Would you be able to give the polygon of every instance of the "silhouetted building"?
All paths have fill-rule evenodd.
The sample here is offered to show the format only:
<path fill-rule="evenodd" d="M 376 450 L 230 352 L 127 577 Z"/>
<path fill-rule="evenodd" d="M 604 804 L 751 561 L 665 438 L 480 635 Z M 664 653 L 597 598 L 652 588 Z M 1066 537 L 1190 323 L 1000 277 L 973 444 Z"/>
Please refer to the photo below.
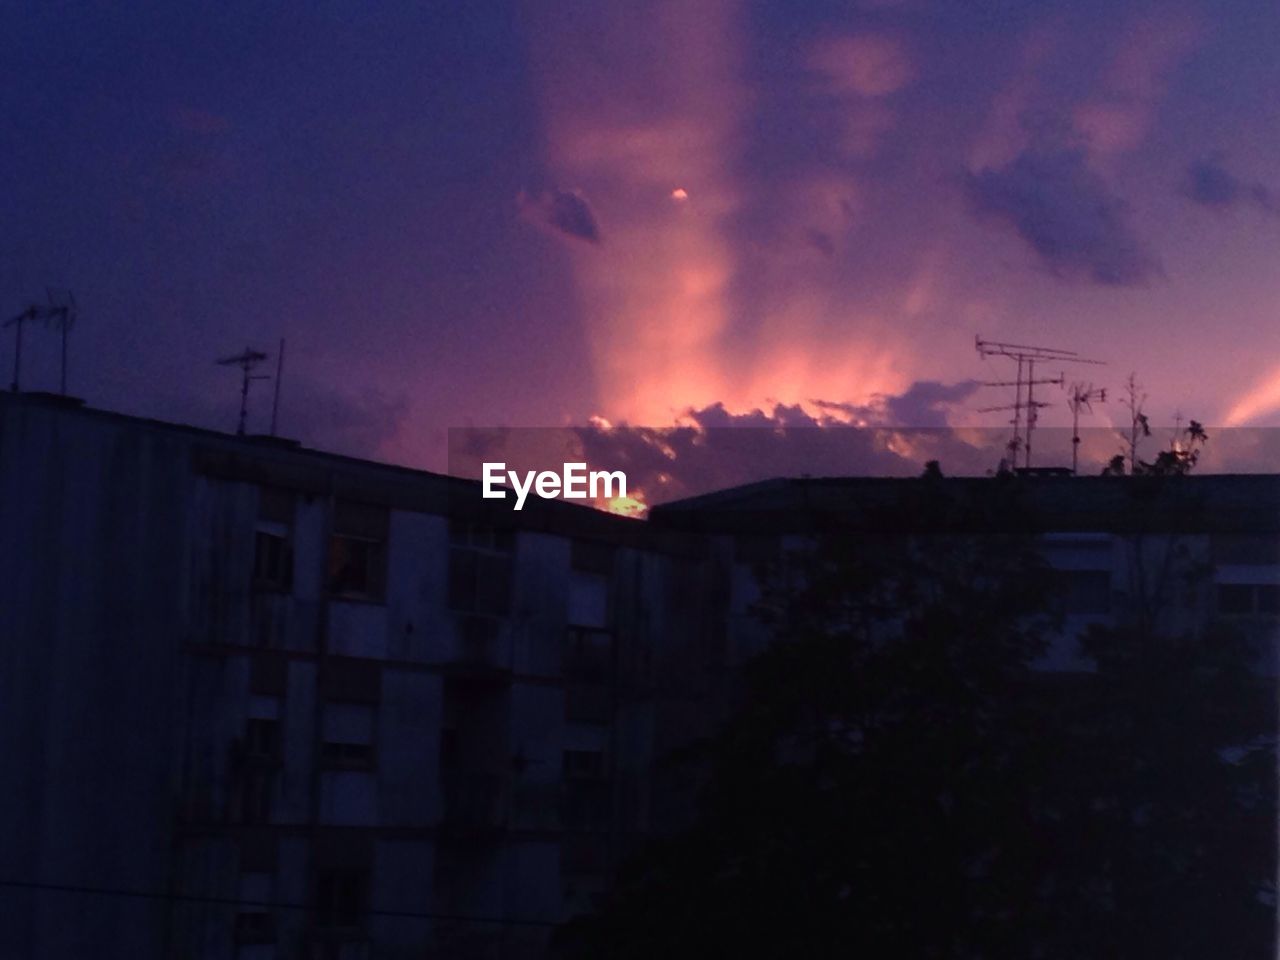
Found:
<path fill-rule="evenodd" d="M 537 955 L 552 925 L 592 904 L 614 865 L 688 789 L 655 781 L 653 759 L 690 731 L 712 675 L 696 657 L 712 611 L 697 539 L 560 502 L 484 512 L 475 485 L 440 476 L 308 451 L 279 440 L 242 438 L 90 410 L 56 398 L 9 394 L 0 399 L 0 608 L 3 612 L 0 839 L 0 956 L 51 958 L 338 958 Z"/>
<path fill-rule="evenodd" d="M 1041 665 L 1045 670 L 1089 670 L 1073 640 L 1089 623 L 1112 624 L 1147 615 L 1153 628 L 1178 630 L 1222 619 L 1251 638 L 1259 674 L 1275 676 L 1280 667 L 1280 475 L 1077 476 L 1043 471 L 1018 477 L 974 478 L 814 478 L 769 480 L 655 507 L 650 523 L 706 538 L 713 555 L 731 555 L 728 633 L 733 660 L 742 661 L 768 642 L 767 632 L 749 611 L 757 597 L 759 565 L 814 536 L 891 537 L 1017 533 L 1034 535 L 1058 579 L 1063 627 Z"/>
<path fill-rule="evenodd" d="M 0 777 L 0 956 L 50 958 L 211 958 L 538 957 L 551 926 L 590 906 L 621 859 L 648 835 L 684 820 L 695 786 L 687 770 L 656 763 L 674 747 L 707 734 L 728 707 L 733 669 L 769 640 L 750 612 L 759 564 L 816 532 L 894 536 L 1009 522 L 1034 525 L 1063 580 L 1068 630 L 1045 667 L 1083 670 L 1066 640 L 1080 625 L 1132 612 L 1141 576 L 1174 578 L 1201 563 L 1212 573 L 1197 588 L 1171 589 L 1160 617 L 1226 617 L 1254 633 L 1263 669 L 1274 673 L 1280 563 L 1280 476 L 1204 476 L 1143 485 L 1123 478 L 773 480 L 664 506 L 640 523 L 569 504 L 531 501 L 522 512 L 484 509 L 474 483 L 312 451 L 272 438 L 244 438 L 86 409 L 70 400 L 23 394 L 0 396 Z M 982 525 L 946 504 L 971 496 L 1002 504 L 1016 488 L 1020 511 L 993 512 Z"/>

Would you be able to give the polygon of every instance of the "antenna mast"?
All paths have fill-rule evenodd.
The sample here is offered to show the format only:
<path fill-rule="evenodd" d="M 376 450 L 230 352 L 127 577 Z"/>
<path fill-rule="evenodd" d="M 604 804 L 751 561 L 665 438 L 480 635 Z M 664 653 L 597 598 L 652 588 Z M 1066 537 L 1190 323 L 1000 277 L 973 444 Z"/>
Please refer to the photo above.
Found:
<path fill-rule="evenodd" d="M 68 290 L 66 294 L 67 298 L 65 303 L 58 303 L 51 289 L 46 290 L 50 305 L 45 310 L 47 319 L 56 323 L 60 332 L 60 395 L 67 396 L 68 338 L 69 331 L 78 318 L 78 306 L 73 294 Z"/>
<path fill-rule="evenodd" d="M 271 379 L 266 375 L 256 375 L 251 372 L 257 365 L 269 358 L 266 354 L 247 347 L 240 354 L 219 359 L 217 363 L 224 366 L 239 366 L 242 372 L 242 380 L 240 406 L 237 435 L 242 436 L 246 433 L 247 413 L 247 402 L 250 384 L 252 380 Z"/>
<path fill-rule="evenodd" d="M 285 348 L 285 341 L 283 337 L 280 341 L 277 357 L 277 368 L 274 382 L 273 401 L 271 419 L 270 435 L 274 437 L 277 433 L 278 416 Z"/>
<path fill-rule="evenodd" d="M 33 302 L 15 316 L 4 322 L 4 328 L 15 327 L 15 347 L 13 375 L 10 388 L 12 392 L 20 392 L 20 381 L 24 326 L 31 321 L 56 322 L 61 332 L 61 370 L 60 393 L 66 396 L 67 366 L 67 335 L 77 316 L 77 308 L 74 297 L 69 292 L 66 304 L 56 302 L 51 290 L 47 288 L 48 304 L 44 305 Z"/>
<path fill-rule="evenodd" d="M 1106 401 L 1106 388 L 1097 389 L 1093 387 L 1092 383 L 1086 384 L 1079 382 L 1074 382 L 1071 387 L 1069 402 L 1073 417 L 1072 456 L 1072 474 L 1076 475 L 1078 471 L 1078 453 L 1081 440 L 1079 433 L 1079 423 L 1080 413 L 1082 409 L 1092 413 L 1091 403 L 1096 400 L 1101 403 Z"/>
<path fill-rule="evenodd" d="M 1035 385 L 1065 385 L 1065 373 L 1060 373 L 1057 377 L 1036 379 L 1035 373 L 1036 363 L 1079 363 L 1101 365 L 1102 361 L 1084 358 L 1074 351 L 1053 348 L 984 340 L 979 336 L 975 336 L 975 348 L 983 359 L 994 356 L 1006 357 L 1016 362 L 1016 380 L 1010 381 L 984 382 L 983 386 L 1000 387 L 1015 386 L 1014 402 L 1008 405 L 980 408 L 979 412 L 1013 410 L 1013 435 L 1008 445 L 1010 463 L 1016 468 L 1019 451 L 1023 453 L 1024 467 L 1030 468 L 1032 463 L 1032 436 L 1038 420 L 1038 410 L 1052 404 L 1035 399 Z M 1026 398 L 1022 397 L 1024 384 L 1026 388 Z"/>
<path fill-rule="evenodd" d="M 21 361 L 24 325 L 29 321 L 43 318 L 44 308 L 34 303 L 4 323 L 5 328 L 15 327 L 15 344 L 14 365 L 11 386 L 11 391 L 15 393 L 19 392 L 20 388 Z"/>

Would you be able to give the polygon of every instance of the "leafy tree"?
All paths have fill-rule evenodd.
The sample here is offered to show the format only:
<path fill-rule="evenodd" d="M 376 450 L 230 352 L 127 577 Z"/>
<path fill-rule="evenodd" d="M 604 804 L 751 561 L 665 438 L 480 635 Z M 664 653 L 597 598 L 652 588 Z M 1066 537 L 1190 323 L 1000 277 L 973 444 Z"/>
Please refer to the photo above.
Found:
<path fill-rule="evenodd" d="M 1034 669 L 1055 626 L 1054 580 L 1029 536 L 1006 534 L 867 537 L 833 532 L 769 570 L 759 611 L 777 641 L 747 667 L 747 697 L 706 759 L 711 774 L 693 827 L 655 846 L 628 868 L 603 911 L 564 930 L 559 942 L 566 954 L 623 958 L 732 956 L 914 958 L 1239 958 L 1273 956 L 1269 905 L 1275 848 L 1270 701 L 1259 696 L 1240 649 L 1229 637 L 1192 631 L 1164 637 L 1126 624 L 1088 634 L 1083 645 L 1098 665 L 1094 673 L 1063 675 Z M 973 506 L 948 502 L 933 489 L 921 528 L 937 530 L 966 515 L 971 529 L 989 529 Z M 988 504 L 1015 510 L 1017 480 L 997 480 Z"/>

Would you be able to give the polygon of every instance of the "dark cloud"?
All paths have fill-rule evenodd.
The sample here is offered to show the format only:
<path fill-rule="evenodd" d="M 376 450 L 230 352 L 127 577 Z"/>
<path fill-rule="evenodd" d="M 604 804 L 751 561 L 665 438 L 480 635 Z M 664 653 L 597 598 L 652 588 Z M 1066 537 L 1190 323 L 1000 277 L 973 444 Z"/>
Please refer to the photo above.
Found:
<path fill-rule="evenodd" d="M 719 403 L 687 411 L 677 424 L 659 427 L 612 425 L 599 420 L 587 426 L 559 428 L 456 429 L 449 431 L 449 471 L 454 475 L 480 478 L 484 462 L 501 462 L 518 471 L 556 469 L 564 462 L 583 460 L 593 469 L 624 470 L 630 493 L 651 505 L 747 483 L 784 476 L 918 476 L 928 460 L 938 459 L 947 473 L 981 475 L 997 467 L 1007 436 L 1005 429 L 956 431 L 945 426 L 947 409 L 963 402 L 977 389 L 977 382 L 952 383 L 918 382 L 900 395 L 878 397 L 864 405 L 821 401 L 734 413 Z"/>
<path fill-rule="evenodd" d="M 900 395 L 876 398 L 867 406 L 814 400 L 812 413 L 797 405 L 775 405 L 772 409 L 733 413 L 719 403 L 688 412 L 684 423 L 671 427 L 593 426 L 574 429 L 586 460 L 596 467 L 625 470 L 630 482 L 652 504 L 779 476 L 917 475 L 928 460 L 939 459 L 948 472 L 982 475 L 997 465 L 1007 435 L 1002 429 L 961 434 L 946 426 L 946 408 L 964 402 L 979 387 L 975 381 L 952 384 L 920 381 Z"/>
<path fill-rule="evenodd" d="M 967 176 L 967 191 L 977 213 L 1009 226 L 1030 245 L 1046 268 L 1063 279 L 1084 279 L 1107 286 L 1134 286 L 1160 274 L 1160 264 L 1131 230 L 1127 206 L 1088 165 L 1084 150 L 1069 146 L 1029 147 L 1005 167 L 985 169 Z"/>
<path fill-rule="evenodd" d="M 517 199 L 522 213 L 534 222 L 563 234 L 597 245 L 603 241 L 598 222 L 587 200 L 578 191 L 554 189 L 533 194 L 522 192 Z"/>
<path fill-rule="evenodd" d="M 909 428 L 938 428 L 947 426 L 947 408 L 967 401 L 981 385 L 977 380 L 968 380 L 952 384 L 945 384 L 934 381 L 917 381 L 901 395 L 888 395 L 875 397 L 870 404 L 856 405 L 817 400 L 812 402 L 821 410 L 840 413 L 854 422 Z"/>
<path fill-rule="evenodd" d="M 594 466 L 625 470 L 633 491 L 639 491 L 650 505 L 780 476 L 918 476 L 927 460 L 938 459 L 948 473 L 984 474 L 996 466 L 1005 437 L 1002 431 L 988 431 L 963 437 L 954 430 L 875 427 L 853 427 L 821 417 L 797 417 L 795 407 L 726 416 L 721 408 L 713 407 L 691 414 L 697 425 L 666 428 L 586 428 L 579 430 L 586 460 Z M 731 425 L 705 426 L 707 420 Z"/>
<path fill-rule="evenodd" d="M 949 384 L 921 380 L 900 394 L 880 397 L 867 404 L 821 401 L 734 413 L 719 403 L 688 411 L 680 423 L 659 428 L 596 422 L 584 427 L 551 428 L 459 429 L 450 431 L 450 473 L 479 478 L 483 461 L 501 461 L 516 471 L 558 469 L 562 462 L 584 460 L 594 469 L 622 470 L 628 477 L 628 492 L 650 506 L 778 477 L 919 476 L 929 460 L 937 460 L 948 476 L 981 476 L 993 473 L 1007 455 L 1009 431 L 1006 427 L 956 429 L 946 426 L 946 412 L 969 401 L 980 385 L 975 380 Z M 1280 452 L 1280 430 L 1211 430 L 1212 442 L 1205 448 L 1201 468 L 1208 472 L 1273 469 Z M 1081 427 L 1080 474 L 1095 475 L 1124 446 L 1124 433 L 1110 427 Z M 1066 427 L 1043 427 L 1035 433 L 1036 466 L 1066 468 L 1072 462 L 1072 430 Z M 1157 426 L 1143 455 L 1151 457 L 1166 441 L 1166 429 Z"/>
<path fill-rule="evenodd" d="M 1245 182 L 1226 169 L 1219 158 L 1207 158 L 1193 162 L 1189 167 L 1183 189 L 1185 196 L 1200 205 L 1221 210 L 1231 209 L 1241 206 L 1249 206 L 1271 216 L 1280 215 L 1280 206 L 1269 188 L 1258 182 Z"/>
<path fill-rule="evenodd" d="M 286 379 L 282 390 L 279 420 L 281 434 L 301 441 L 304 445 L 355 456 L 375 457 L 389 441 L 395 439 L 410 413 L 408 398 L 402 395 L 388 396 L 374 389 L 353 393 L 342 392 L 309 382 L 290 384 Z M 251 424 L 250 430 L 264 429 L 265 424 Z"/>

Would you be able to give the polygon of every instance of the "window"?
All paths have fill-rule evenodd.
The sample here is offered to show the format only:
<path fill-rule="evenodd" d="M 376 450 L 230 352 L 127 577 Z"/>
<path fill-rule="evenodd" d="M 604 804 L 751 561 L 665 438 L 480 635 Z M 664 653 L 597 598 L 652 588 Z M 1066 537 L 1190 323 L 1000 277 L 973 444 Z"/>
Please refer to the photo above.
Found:
<path fill-rule="evenodd" d="M 355 869 L 331 869 L 322 871 L 317 875 L 315 901 L 317 927 L 327 930 L 359 930 L 363 923 L 367 894 L 368 876 L 366 871 Z"/>
<path fill-rule="evenodd" d="M 578 625 L 599 628 L 605 627 L 608 622 L 609 579 L 603 575 L 587 573 L 575 570 L 570 572 L 568 584 L 568 622 Z"/>
<path fill-rule="evenodd" d="M 333 534 L 330 539 L 328 559 L 328 584 L 330 594 L 336 597 L 380 601 L 385 595 L 385 568 L 386 542 L 389 526 L 389 512 L 387 508 L 373 505 L 339 502 L 335 509 Z"/>
<path fill-rule="evenodd" d="M 1219 584 L 1217 590 L 1217 610 L 1220 615 L 1229 616 L 1259 616 L 1274 617 L 1280 614 L 1280 584 Z"/>
<path fill-rule="evenodd" d="M 609 683 L 613 677 L 613 637 L 608 631 L 581 627 L 570 627 L 566 632 L 562 655 L 561 669 L 565 684 L 564 690 L 565 718 L 568 722 L 597 724 L 609 722 L 613 716 L 613 692 Z"/>
<path fill-rule="evenodd" d="M 293 492 L 275 487 L 263 487 L 259 489 L 258 513 L 254 541 L 253 586 L 258 590 L 287 592 L 292 588 L 293 562 L 292 539 L 295 505 Z"/>
<path fill-rule="evenodd" d="M 264 909 L 256 909 L 247 906 L 241 908 L 235 919 L 235 940 L 241 944 L 267 944 L 275 942 L 275 933 L 272 915 Z"/>
<path fill-rule="evenodd" d="M 276 771 L 273 767 L 251 765 L 242 770 L 235 780 L 232 798 L 231 820 L 241 824 L 265 824 L 271 821 Z"/>
<path fill-rule="evenodd" d="M 1270 584 L 1256 586 L 1255 598 L 1257 613 L 1274 616 L 1280 613 L 1280 585 Z"/>
<path fill-rule="evenodd" d="M 592 541 L 573 540 L 570 547 L 571 571 L 609 576 L 613 571 L 615 552 L 615 546 L 611 544 Z"/>
<path fill-rule="evenodd" d="M 514 549 L 515 530 L 507 528 L 501 528 L 468 521 L 451 518 L 449 525 L 449 538 L 451 546 L 466 547 L 510 554 Z"/>
<path fill-rule="evenodd" d="M 280 723 L 277 719 L 252 718 L 247 721 L 244 741 L 246 758 L 250 761 L 275 762 L 280 759 L 281 739 Z"/>
<path fill-rule="evenodd" d="M 376 541 L 336 534 L 330 541 L 329 566 L 329 590 L 334 596 L 353 598 L 378 599 L 383 595 L 382 544 Z"/>
<path fill-rule="evenodd" d="M 614 703 L 611 689 L 605 686 L 591 685 L 566 685 L 564 694 L 565 700 L 564 720 L 572 723 L 593 724 L 608 724 L 613 718 Z"/>
<path fill-rule="evenodd" d="M 562 674 L 567 682 L 607 684 L 612 676 L 612 636 L 608 631 L 584 627 L 570 626 L 566 632 L 562 658 Z"/>
<path fill-rule="evenodd" d="M 450 544 L 448 599 L 450 608 L 455 611 L 498 617 L 509 615 L 512 589 L 514 532 L 453 521 L 450 526 Z"/>
<path fill-rule="evenodd" d="M 277 530 L 260 528 L 255 532 L 255 550 L 253 574 L 253 582 L 256 589 L 286 592 L 291 589 L 292 577 L 292 552 L 288 534 Z"/>
<path fill-rule="evenodd" d="M 1280 537 L 1254 534 L 1214 534 L 1211 538 L 1211 557 L 1216 564 L 1238 565 L 1280 565 Z"/>
<path fill-rule="evenodd" d="M 563 755 L 564 773 L 564 788 L 561 814 L 565 828 L 572 831 L 595 832 L 609 829 L 612 817 L 612 799 L 610 783 L 606 778 L 604 753 L 593 750 L 566 750 Z"/>
<path fill-rule="evenodd" d="M 371 769 L 374 765 L 374 708 L 367 704 L 343 703 L 326 703 L 323 710 L 323 725 L 321 749 L 321 760 L 325 766 L 347 769 Z"/>
<path fill-rule="evenodd" d="M 275 942 L 274 918 L 268 905 L 272 902 L 273 875 L 269 873 L 242 872 L 240 876 L 238 909 L 235 920 L 235 938 L 238 944 L 267 944 Z"/>
<path fill-rule="evenodd" d="M 237 746 L 237 762 L 233 777 L 230 815 L 233 821 L 244 824 L 261 824 L 271 822 L 275 783 L 281 755 L 281 730 L 279 720 L 270 718 L 252 717 L 246 721 L 245 731 Z"/>

